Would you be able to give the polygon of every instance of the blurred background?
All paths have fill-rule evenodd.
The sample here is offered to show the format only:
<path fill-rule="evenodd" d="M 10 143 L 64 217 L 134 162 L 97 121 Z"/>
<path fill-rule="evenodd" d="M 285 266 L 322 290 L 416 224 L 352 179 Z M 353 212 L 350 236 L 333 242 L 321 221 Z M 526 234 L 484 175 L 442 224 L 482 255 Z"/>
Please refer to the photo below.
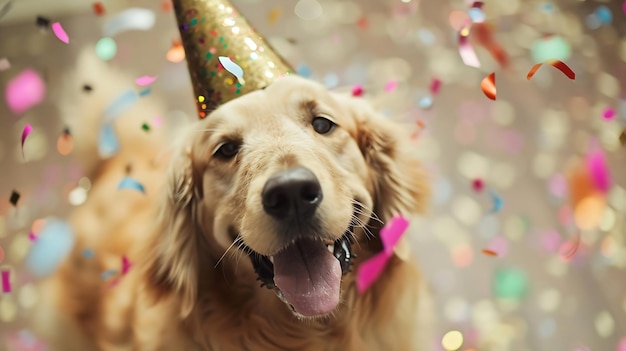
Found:
<path fill-rule="evenodd" d="M 332 89 L 364 92 L 383 114 L 414 128 L 415 150 L 430 172 L 435 193 L 431 212 L 412 223 L 411 240 L 419 261 L 435 292 L 438 317 L 437 334 L 433 336 L 433 350 L 496 351 L 626 351 L 626 90 L 626 4 L 621 0 L 488 0 L 482 5 L 460 0 L 344 0 L 232 0 L 234 4 L 299 74 L 319 81 Z M 133 79 L 145 75 L 159 77 L 143 93 L 163 104 L 163 115 L 175 120 L 196 116 L 193 95 L 171 3 L 166 0 L 103 0 L 97 3 L 83 0 L 0 0 L 0 213 L 0 269 L 3 275 L 0 296 L 0 350 L 46 350 L 30 327 L 29 319 L 42 293 L 37 288 L 38 278 L 23 265 L 47 217 L 63 217 L 88 196 L 89 181 L 73 157 L 71 135 L 66 135 L 56 97 L 82 48 L 93 44 L 100 59 Z M 142 8 L 151 14 L 129 29 L 112 35 L 104 30 L 107 23 L 128 8 Z M 15 83 L 21 79 L 31 85 L 30 109 L 12 105 Z M 576 74 L 573 80 L 555 67 L 544 64 L 529 81 L 526 75 L 534 64 L 553 59 L 562 61 Z M 53 22 L 61 23 L 69 39 L 68 45 L 57 38 L 51 27 Z M 79 98 L 86 83 L 97 93 L 98 81 L 87 81 L 72 88 Z M 493 90 L 488 75 L 495 73 L 496 101 L 487 97 Z M 593 181 L 592 192 L 581 191 L 585 176 Z M 30 134 L 23 132 L 27 123 L 33 127 Z"/>

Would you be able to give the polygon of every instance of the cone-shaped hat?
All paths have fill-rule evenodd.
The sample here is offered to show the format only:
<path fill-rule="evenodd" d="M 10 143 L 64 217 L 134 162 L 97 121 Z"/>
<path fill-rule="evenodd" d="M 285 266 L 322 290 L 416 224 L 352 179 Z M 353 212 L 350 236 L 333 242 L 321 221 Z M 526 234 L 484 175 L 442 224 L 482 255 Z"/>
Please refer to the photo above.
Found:
<path fill-rule="evenodd" d="M 242 15 L 226 0 L 174 0 L 173 2 L 184 48 L 198 108 L 200 119 L 204 117 L 221 104 L 252 91 L 264 88 L 277 78 L 293 72 L 291 68 L 252 27 Z"/>

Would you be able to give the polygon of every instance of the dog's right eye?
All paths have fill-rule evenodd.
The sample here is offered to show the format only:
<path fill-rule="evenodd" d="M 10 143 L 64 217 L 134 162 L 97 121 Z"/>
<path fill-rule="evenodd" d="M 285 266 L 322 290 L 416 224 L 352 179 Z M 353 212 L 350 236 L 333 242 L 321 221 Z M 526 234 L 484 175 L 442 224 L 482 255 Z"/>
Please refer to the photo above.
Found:
<path fill-rule="evenodd" d="M 227 160 L 227 159 L 231 159 L 233 157 L 238 153 L 239 149 L 239 145 L 235 143 L 231 142 L 227 142 L 227 143 L 222 144 L 217 150 L 214 155 L 216 157 Z"/>

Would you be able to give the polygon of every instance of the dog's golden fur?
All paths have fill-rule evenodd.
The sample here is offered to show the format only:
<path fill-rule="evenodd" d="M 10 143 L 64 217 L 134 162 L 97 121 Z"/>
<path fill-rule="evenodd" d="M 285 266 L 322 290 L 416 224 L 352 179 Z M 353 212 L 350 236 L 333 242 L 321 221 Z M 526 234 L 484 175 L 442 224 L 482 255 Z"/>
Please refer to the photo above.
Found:
<path fill-rule="evenodd" d="M 53 279 L 58 281 L 56 289 L 79 289 L 80 298 L 60 294 L 54 303 L 65 309 L 70 305 L 69 318 L 80 321 L 82 329 L 102 350 L 211 350 L 215 351 L 254 350 L 428 350 L 424 337 L 428 326 L 423 315 L 432 312 L 421 307 L 427 300 L 418 269 L 407 253 L 405 242 L 401 242 L 381 278 L 363 296 L 356 293 L 355 272 L 359 264 L 382 249 L 378 233 L 382 224 L 398 213 L 409 215 L 422 212 L 428 203 L 429 188 L 420 164 L 409 155 L 408 132 L 379 115 L 363 100 L 329 92 L 320 85 L 298 77 L 286 77 L 278 80 L 265 89 L 245 95 L 220 107 L 205 119 L 191 124 L 182 135 L 172 155 L 159 159 L 170 164 L 166 178 L 157 165 L 147 166 L 134 177 L 149 185 L 147 193 L 118 195 L 114 188 L 124 173 L 122 161 L 109 161 L 99 172 L 88 200 L 72 217 L 80 241 L 73 255 Z M 282 248 L 276 225 L 262 210 L 260 195 L 264 183 L 274 173 L 295 166 L 304 166 L 313 171 L 321 183 L 325 197 L 317 211 L 321 221 L 319 236 L 328 240 L 338 239 L 354 219 L 354 204 L 359 203 L 353 250 L 358 256 L 352 271 L 342 277 L 340 305 L 331 315 L 313 318 L 299 317 L 269 289 L 261 288 L 251 262 L 237 244 L 243 243 L 259 254 L 272 255 Z M 135 265 L 113 288 L 101 281 L 99 273 L 122 255 L 127 255 Z M 239 153 L 231 160 L 219 159 L 213 155 L 225 140 L 242 144 Z M 89 243 L 97 252 L 92 269 L 85 269 L 84 259 L 80 257 L 81 237 L 93 238 Z M 329 135 L 316 134 L 311 125 L 312 119 L 320 114 L 338 125 Z M 121 204 L 118 196 L 127 196 L 128 204 Z M 145 150 L 137 155 L 156 157 Z M 116 215 L 104 216 L 114 206 Z"/>

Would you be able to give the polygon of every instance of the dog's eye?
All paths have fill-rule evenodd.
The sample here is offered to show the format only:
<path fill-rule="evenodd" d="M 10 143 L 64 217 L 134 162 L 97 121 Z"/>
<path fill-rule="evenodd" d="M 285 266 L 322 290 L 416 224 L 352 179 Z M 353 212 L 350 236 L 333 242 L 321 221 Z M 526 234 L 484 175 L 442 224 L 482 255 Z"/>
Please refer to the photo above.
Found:
<path fill-rule="evenodd" d="M 216 151 L 214 156 L 224 159 L 229 159 L 233 157 L 238 153 L 239 149 L 239 145 L 235 143 L 231 142 L 227 142 L 220 146 L 217 151 Z"/>
<path fill-rule="evenodd" d="M 328 134 L 333 131 L 336 125 L 335 123 L 326 118 L 322 117 L 315 117 L 312 122 L 313 127 L 315 131 L 319 134 L 325 135 Z"/>

